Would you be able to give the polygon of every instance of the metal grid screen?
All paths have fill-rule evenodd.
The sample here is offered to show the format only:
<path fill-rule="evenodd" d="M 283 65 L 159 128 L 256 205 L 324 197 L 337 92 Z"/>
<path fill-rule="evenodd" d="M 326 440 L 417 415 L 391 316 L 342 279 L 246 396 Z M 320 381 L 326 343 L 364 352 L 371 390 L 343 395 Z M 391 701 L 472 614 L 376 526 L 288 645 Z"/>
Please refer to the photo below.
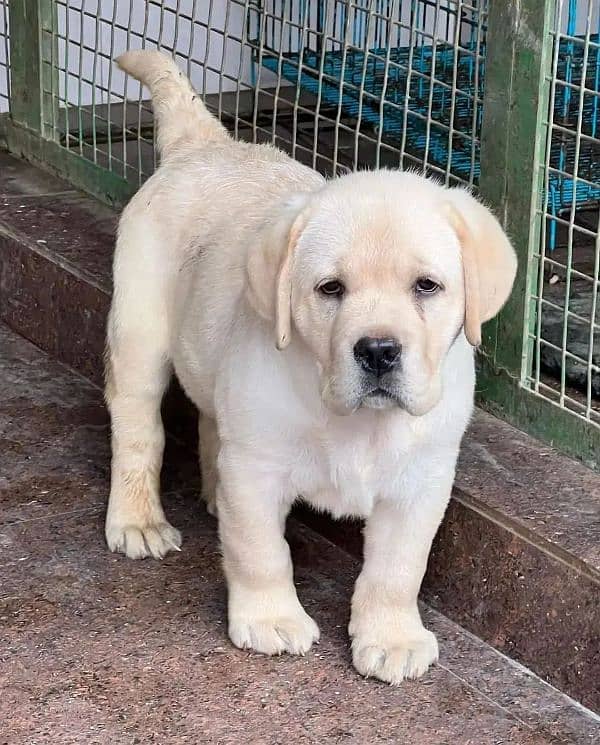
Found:
<path fill-rule="evenodd" d="M 0 114 L 9 111 L 10 94 L 9 41 L 8 6 L 8 0 L 0 0 Z"/>
<path fill-rule="evenodd" d="M 143 0 L 42 0 L 42 135 L 64 151 L 98 165 L 101 180 L 107 171 L 136 187 L 156 168 L 151 107 L 138 83 L 127 79 L 112 62 L 123 50 L 142 47 L 161 48 L 172 53 L 211 109 L 239 139 L 273 143 L 328 176 L 361 166 L 417 168 L 448 182 L 479 186 L 489 0 Z M 519 384 L 597 427 L 600 423 L 600 347 L 598 299 L 600 167 L 600 6 L 597 0 L 547 0 L 554 13 L 549 42 L 553 48 L 545 82 L 551 93 L 544 125 L 547 138 L 530 229 L 529 262 L 537 273 L 529 285 L 523 362 Z M 8 108 L 8 1 L 0 0 L 0 110 Z M 505 45 L 506 66 L 512 64 Z"/>
<path fill-rule="evenodd" d="M 334 173 L 363 164 L 425 167 L 447 181 L 477 182 L 479 167 L 479 131 L 481 123 L 486 6 L 484 0 L 412 0 L 208 0 L 148 0 L 143 4 L 132 0 L 55 0 L 50 44 L 52 106 L 46 107 L 46 127 L 65 147 L 133 182 L 141 182 L 154 169 L 151 114 L 138 85 L 126 80 L 112 65 L 112 58 L 127 48 L 158 47 L 172 52 L 210 105 L 239 138 L 272 142 L 325 173 Z"/>
<path fill-rule="evenodd" d="M 251 51 L 243 47 L 249 2 L 212 0 L 147 0 L 143 3 L 132 0 L 54 0 L 52 25 L 46 31 L 53 72 L 49 93 L 54 103 L 45 109 L 46 117 L 45 126 L 64 147 L 135 184 L 139 184 L 151 174 L 156 166 L 153 137 L 152 110 L 138 83 L 126 78 L 113 63 L 114 58 L 127 49 L 157 48 L 172 52 L 199 91 L 225 116 L 225 111 L 220 104 L 222 94 L 227 92 L 230 105 L 233 91 L 239 93 L 244 87 L 241 82 L 247 75 Z M 235 105 L 229 115 L 235 116 Z"/>
<path fill-rule="evenodd" d="M 479 135 L 482 107 L 486 2 L 373 0 L 286 2 L 282 0 L 265 0 L 251 10 L 248 42 L 256 65 L 256 87 L 262 96 L 258 109 L 273 110 L 274 118 L 263 127 L 265 136 L 286 138 L 282 131 L 287 126 L 292 137 L 286 140 L 295 156 L 304 155 L 314 167 L 333 171 L 362 164 L 425 168 L 447 181 L 476 182 L 479 171 Z M 279 85 L 273 91 L 268 72 L 275 73 Z"/>
<path fill-rule="evenodd" d="M 532 296 L 536 308 L 528 338 L 532 349 L 530 370 L 525 371 L 527 383 L 534 392 L 600 427 L 600 305 L 598 301 L 600 250 L 599 212 L 600 184 L 600 14 L 596 0 L 558 0 L 552 29 L 553 47 L 549 110 L 545 159 L 541 166 L 541 198 L 537 216 L 541 223 L 540 240 L 534 251 L 539 261 L 539 271 Z"/>

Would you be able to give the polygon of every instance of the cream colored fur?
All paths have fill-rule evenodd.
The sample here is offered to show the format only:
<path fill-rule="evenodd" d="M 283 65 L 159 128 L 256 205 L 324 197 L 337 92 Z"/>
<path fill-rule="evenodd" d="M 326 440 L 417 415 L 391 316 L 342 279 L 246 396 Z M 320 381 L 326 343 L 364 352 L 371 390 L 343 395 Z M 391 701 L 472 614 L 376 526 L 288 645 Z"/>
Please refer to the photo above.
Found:
<path fill-rule="evenodd" d="M 473 344 L 480 339 L 480 322 L 496 314 L 510 293 L 516 267 L 513 249 L 493 215 L 465 191 L 448 190 L 415 174 L 390 171 L 359 172 L 329 182 L 273 147 L 235 142 L 208 112 L 172 60 L 156 52 L 128 52 L 118 60 L 120 67 L 149 86 L 154 101 L 161 167 L 133 198 L 121 217 L 114 263 L 114 293 L 108 326 L 107 397 L 112 419 L 112 482 L 106 524 L 108 546 L 133 558 L 157 557 L 180 548 L 181 534 L 167 522 L 159 498 L 159 478 L 164 440 L 159 406 L 172 369 L 201 412 L 200 435 L 205 496 L 218 516 L 228 594 L 229 634 L 234 644 L 268 654 L 307 652 L 320 633 L 298 600 L 284 527 L 287 514 L 297 497 L 336 516 L 355 515 L 366 518 L 364 566 L 355 587 L 349 630 L 355 667 L 361 673 L 394 683 L 421 675 L 439 654 L 436 639 L 421 623 L 416 600 L 432 540 L 448 504 L 460 441 L 472 411 L 474 382 Z M 402 345 L 401 365 L 388 377 L 386 393 L 376 392 L 352 353 L 359 337 L 392 336 Z M 342 298 L 325 297 L 317 288 L 326 279 L 342 279 L 347 290 Z M 443 287 L 429 297 L 419 294 L 414 283 L 425 276 Z"/>

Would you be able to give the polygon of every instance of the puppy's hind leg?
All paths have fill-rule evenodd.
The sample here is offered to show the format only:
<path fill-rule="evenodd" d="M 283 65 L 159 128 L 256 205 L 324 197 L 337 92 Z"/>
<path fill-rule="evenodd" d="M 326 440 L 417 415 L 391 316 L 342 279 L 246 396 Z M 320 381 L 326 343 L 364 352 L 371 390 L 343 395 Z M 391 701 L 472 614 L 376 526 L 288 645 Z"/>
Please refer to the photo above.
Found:
<path fill-rule="evenodd" d="M 160 500 L 159 481 L 164 444 L 164 433 L 160 410 L 162 397 L 170 377 L 169 342 L 169 301 L 173 272 L 148 231 L 141 231 L 137 222 L 123 219 L 115 256 L 113 300 L 108 322 L 106 374 L 106 400 L 111 414 L 112 438 L 111 488 L 105 527 L 106 539 L 110 550 L 121 552 L 132 558 L 161 558 L 171 550 L 180 550 L 181 534 L 167 522 Z"/>
<path fill-rule="evenodd" d="M 216 494 L 218 478 L 217 461 L 220 447 L 216 421 L 200 412 L 199 423 L 199 452 L 202 486 L 202 498 L 205 502 L 207 511 L 216 518 L 217 514 Z"/>

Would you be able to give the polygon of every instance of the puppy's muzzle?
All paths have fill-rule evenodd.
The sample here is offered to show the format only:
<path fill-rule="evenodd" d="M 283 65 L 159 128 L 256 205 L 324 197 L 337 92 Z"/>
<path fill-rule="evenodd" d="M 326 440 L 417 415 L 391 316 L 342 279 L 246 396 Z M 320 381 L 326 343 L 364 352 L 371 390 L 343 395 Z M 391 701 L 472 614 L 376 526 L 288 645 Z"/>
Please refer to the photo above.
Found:
<path fill-rule="evenodd" d="M 377 337 L 363 337 L 354 345 L 354 357 L 364 371 L 377 378 L 381 378 L 385 374 L 390 372 L 400 364 L 402 348 L 400 344 L 396 339 L 388 337 L 383 338 Z"/>

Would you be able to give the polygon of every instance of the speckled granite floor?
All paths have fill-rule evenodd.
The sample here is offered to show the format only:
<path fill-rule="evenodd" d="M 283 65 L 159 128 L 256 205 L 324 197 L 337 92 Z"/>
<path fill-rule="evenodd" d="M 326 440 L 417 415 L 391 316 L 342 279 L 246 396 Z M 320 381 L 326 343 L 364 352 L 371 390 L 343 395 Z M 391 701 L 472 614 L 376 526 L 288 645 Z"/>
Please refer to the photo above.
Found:
<path fill-rule="evenodd" d="M 8 745 L 158 743 L 340 743 L 489 744 L 591 743 L 600 741 L 600 721 L 568 699 L 434 611 L 424 608 L 427 623 L 439 633 L 442 660 L 422 680 L 394 688 L 358 677 L 351 668 L 345 629 L 352 583 L 358 568 L 356 561 L 310 529 L 292 521 L 289 529 L 300 597 L 322 627 L 322 643 L 304 658 L 267 658 L 234 649 L 225 632 L 225 597 L 214 522 L 198 504 L 196 464 L 172 441 L 167 453 L 164 483 L 167 513 L 184 534 L 183 552 L 159 562 L 134 562 L 107 552 L 101 531 L 108 484 L 108 428 L 99 390 L 0 325 L 0 564 L 0 742 Z"/>

